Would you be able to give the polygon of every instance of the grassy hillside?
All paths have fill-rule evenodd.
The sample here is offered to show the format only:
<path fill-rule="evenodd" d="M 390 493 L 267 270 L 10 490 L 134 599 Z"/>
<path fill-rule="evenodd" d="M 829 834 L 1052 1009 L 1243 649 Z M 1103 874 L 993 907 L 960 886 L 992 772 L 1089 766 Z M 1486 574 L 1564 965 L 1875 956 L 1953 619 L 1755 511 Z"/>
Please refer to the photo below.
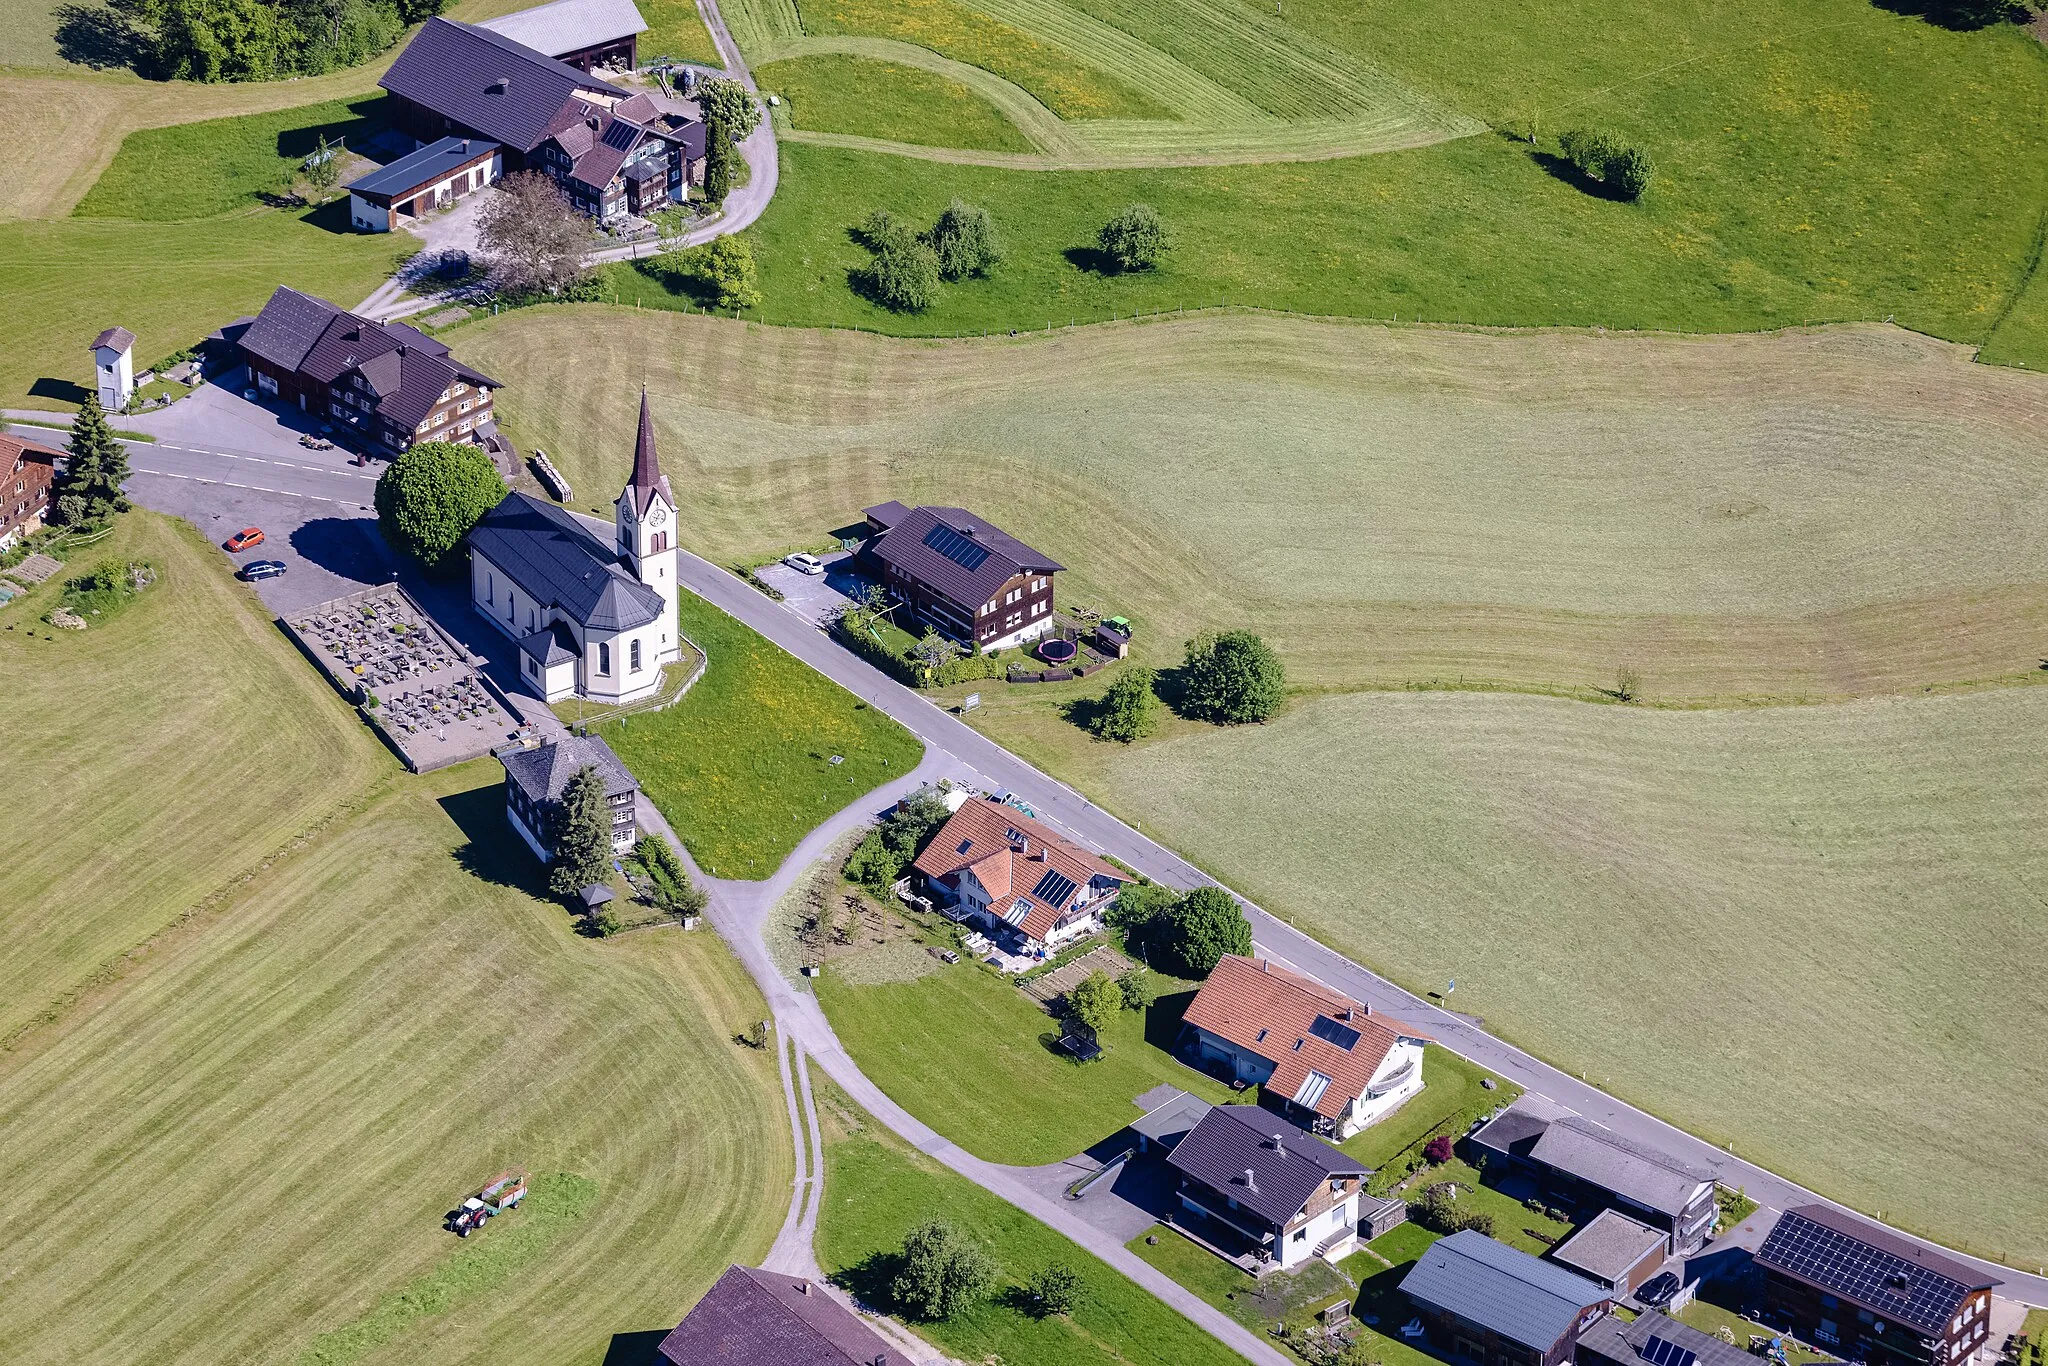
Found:
<path fill-rule="evenodd" d="M 764 63 L 755 73 L 763 90 L 774 92 L 788 102 L 790 121 L 799 128 L 908 142 L 1020 152 L 1029 152 L 1033 144 L 998 110 L 966 86 L 912 66 L 837 54 L 823 54 Z"/>
<path fill-rule="evenodd" d="M 15 1361 L 603 1361 L 619 1336 L 668 1328 L 730 1260 L 759 1257 L 778 1226 L 792 1166 L 772 1058 L 735 1046 L 731 1035 L 763 1009 L 749 982 L 715 937 L 664 930 L 604 942 L 577 938 L 562 908 L 532 895 L 538 868 L 504 826 L 498 767 L 487 761 L 423 779 L 399 778 L 351 819 L 326 830 L 163 944 L 97 1007 L 0 1062 L 0 1142 L 11 1157 L 0 1239 L 37 1254 L 10 1267 L 0 1355 Z M 539 1177 L 531 1205 L 461 1243 L 438 1224 L 469 1187 L 514 1164 Z"/>
<path fill-rule="evenodd" d="M 2048 690 L 2023 689 L 1978 696 L 1693 715 L 1478 695 L 1366 695 L 1307 703 L 1273 726 L 1196 734 L 1129 752 L 1096 745 L 1063 767 L 1098 799 L 1310 931 L 1418 989 L 1456 978 L 1458 1007 L 1543 1056 L 1827 1194 L 1954 1244 L 2030 1266 L 2047 1256 L 2048 1203 L 2026 1173 L 2048 1108 L 2048 1049 L 2038 1032 L 2012 1026 L 2048 1010 L 2048 925 L 2038 913 L 2048 854 L 2030 834 L 2048 815 L 2048 783 L 2022 738 L 2048 722 Z"/>
<path fill-rule="evenodd" d="M 719 561 L 810 543 L 882 498 L 978 506 L 1065 563 L 1064 600 L 1121 609 L 1139 623 L 1138 650 L 1163 664 L 1201 627 L 1253 624 L 1281 649 L 1298 684 L 1313 688 L 1486 683 L 1597 694 L 1626 662 L 1658 701 L 1839 697 L 2037 674 L 2048 617 L 2048 553 L 2034 531 L 2048 496 L 2034 423 L 2048 401 L 2048 380 L 1968 365 L 1966 353 L 1886 329 L 1767 339 L 1506 338 L 1243 318 L 1093 329 L 1012 341 L 930 344 L 584 308 L 521 312 L 455 334 L 463 356 L 507 381 L 501 418 L 523 444 L 547 448 L 578 487 L 614 487 L 625 478 L 634 379 L 647 378 L 683 508 L 684 543 Z"/>
<path fill-rule="evenodd" d="M 187 911 L 313 829 L 396 767 L 335 694 L 284 640 L 248 590 L 233 582 L 224 557 L 186 524 L 138 510 L 123 519 L 113 539 L 79 552 L 66 572 L 0 611 L 0 747 L 8 756 L 9 781 L 0 792 L 0 823 L 36 836 L 0 865 L 0 1042 L 63 1003 Z M 110 623 L 75 633 L 41 625 L 68 575 L 133 559 L 147 560 L 159 569 L 159 581 Z"/>

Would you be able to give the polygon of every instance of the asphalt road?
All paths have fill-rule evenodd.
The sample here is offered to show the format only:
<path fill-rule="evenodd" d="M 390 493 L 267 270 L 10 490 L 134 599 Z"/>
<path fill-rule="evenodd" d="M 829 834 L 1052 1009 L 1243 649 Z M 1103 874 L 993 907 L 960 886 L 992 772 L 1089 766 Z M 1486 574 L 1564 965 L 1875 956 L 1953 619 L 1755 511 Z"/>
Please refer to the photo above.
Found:
<path fill-rule="evenodd" d="M 992 789 L 1010 789 L 1050 823 L 1092 848 L 1107 852 L 1160 883 L 1185 889 L 1217 882 L 1200 869 L 998 745 L 951 714 L 842 649 L 802 617 L 719 568 L 684 551 L 678 575 L 688 587 L 907 726 L 934 752 Z M 1625 1137 L 1665 1150 L 1708 1169 L 1770 1210 L 1831 1200 L 1687 1133 L 1491 1035 L 1470 1020 L 1397 986 L 1240 897 L 1245 904 L 1259 951 L 1421 1029 L 1461 1055 Z M 2001 1294 L 2036 1305 L 2048 1305 L 2048 1280 L 1944 1248 L 1940 1249 L 2004 1280 Z M 1903 1233 L 1929 1247 L 1941 1246 Z"/>

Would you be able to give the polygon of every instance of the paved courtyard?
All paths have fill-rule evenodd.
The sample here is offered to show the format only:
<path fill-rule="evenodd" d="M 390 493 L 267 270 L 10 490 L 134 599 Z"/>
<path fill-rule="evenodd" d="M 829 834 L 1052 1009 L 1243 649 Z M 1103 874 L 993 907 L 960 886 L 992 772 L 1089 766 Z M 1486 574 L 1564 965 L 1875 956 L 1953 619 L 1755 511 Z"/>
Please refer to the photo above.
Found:
<path fill-rule="evenodd" d="M 757 569 L 757 577 L 784 593 L 786 608 L 814 624 L 824 625 L 837 610 L 855 600 L 862 590 L 872 581 L 855 571 L 852 556 L 845 551 L 821 557 L 827 568 L 823 576 L 805 575 L 779 562 Z"/>
<path fill-rule="evenodd" d="M 236 367 L 167 408 L 123 418 L 123 426 L 151 435 L 161 442 L 210 450 L 260 455 L 338 468 L 351 462 L 350 454 L 338 448 L 327 452 L 314 452 L 298 444 L 302 435 L 319 433 L 325 424 L 319 416 L 300 412 L 296 407 L 244 398 L 247 368 Z"/>

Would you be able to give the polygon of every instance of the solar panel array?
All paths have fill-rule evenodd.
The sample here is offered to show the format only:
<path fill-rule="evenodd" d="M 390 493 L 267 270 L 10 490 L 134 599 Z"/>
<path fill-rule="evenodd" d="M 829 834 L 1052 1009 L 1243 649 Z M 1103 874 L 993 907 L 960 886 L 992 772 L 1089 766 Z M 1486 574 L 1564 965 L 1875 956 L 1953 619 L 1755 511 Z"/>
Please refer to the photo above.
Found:
<path fill-rule="evenodd" d="M 602 141 L 608 146 L 621 151 L 630 149 L 639 131 L 633 124 L 615 118 L 604 130 Z"/>
<path fill-rule="evenodd" d="M 1935 1271 L 1790 1211 L 1780 1219 L 1757 1256 L 1768 1265 L 1778 1266 L 1883 1316 L 1903 1321 L 1931 1334 L 1940 1332 L 1957 1310 L 1967 1288 Z"/>
<path fill-rule="evenodd" d="M 1654 1333 L 1647 1339 L 1642 1350 L 1643 1357 L 1654 1366 L 1694 1366 L 1698 1355 L 1693 1351 Z"/>
<path fill-rule="evenodd" d="M 949 526 L 941 524 L 933 527 L 923 538 L 923 543 L 943 556 L 970 571 L 978 569 L 988 557 L 990 551 Z"/>
<path fill-rule="evenodd" d="M 1073 879 L 1054 869 L 1049 869 L 1041 878 L 1031 893 L 1033 897 L 1056 909 L 1064 907 L 1078 886 Z"/>
<path fill-rule="evenodd" d="M 1326 1016 L 1318 1016 L 1309 1027 L 1311 1034 L 1348 1051 L 1355 1047 L 1361 1036 L 1359 1032 Z"/>
<path fill-rule="evenodd" d="M 1008 923 L 1014 926 L 1022 923 L 1028 914 L 1030 907 L 1030 902 L 1020 897 L 1002 917 Z"/>

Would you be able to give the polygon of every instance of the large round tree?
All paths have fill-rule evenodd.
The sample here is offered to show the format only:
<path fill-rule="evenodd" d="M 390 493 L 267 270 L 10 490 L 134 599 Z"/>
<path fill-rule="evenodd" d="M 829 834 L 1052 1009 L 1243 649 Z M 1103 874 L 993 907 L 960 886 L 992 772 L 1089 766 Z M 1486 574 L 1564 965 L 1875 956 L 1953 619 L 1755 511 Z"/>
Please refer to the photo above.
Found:
<path fill-rule="evenodd" d="M 1251 926 L 1235 898 L 1218 886 L 1203 886 L 1188 893 L 1165 912 L 1161 948 L 1176 961 L 1178 974 L 1191 979 L 1207 978 L 1225 953 L 1248 957 L 1253 951 Z"/>
<path fill-rule="evenodd" d="M 377 482 L 374 502 L 386 540 L 433 570 L 446 568 L 454 562 L 464 537 L 480 518 L 506 496 L 506 484 L 486 454 L 474 445 L 439 442 L 418 443 L 391 464 Z"/>

